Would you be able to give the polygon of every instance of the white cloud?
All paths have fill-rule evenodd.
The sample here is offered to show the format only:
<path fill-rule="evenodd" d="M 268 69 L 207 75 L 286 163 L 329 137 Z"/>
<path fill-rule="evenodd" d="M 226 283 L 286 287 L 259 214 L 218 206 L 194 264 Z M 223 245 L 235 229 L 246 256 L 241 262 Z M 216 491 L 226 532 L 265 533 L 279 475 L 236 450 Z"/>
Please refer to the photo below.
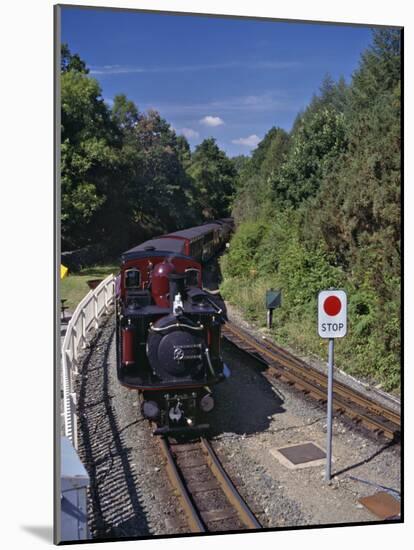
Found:
<path fill-rule="evenodd" d="M 245 138 L 241 138 L 233 140 L 232 141 L 233 144 L 236 144 L 246 146 L 252 148 L 256 147 L 261 140 L 261 138 L 255 134 L 253 134 Z"/>
<path fill-rule="evenodd" d="M 90 75 L 109 75 L 147 73 L 175 73 L 214 70 L 219 70 L 235 68 L 241 68 L 253 70 L 286 69 L 300 67 L 300 63 L 296 61 L 290 61 L 270 60 L 268 61 L 235 61 L 229 62 L 194 65 L 164 66 L 135 66 L 114 64 L 116 65 L 90 66 Z"/>
<path fill-rule="evenodd" d="M 117 65 L 107 65 L 103 66 L 90 66 L 90 74 L 93 75 L 103 76 L 108 75 L 115 75 L 126 74 L 141 73 L 146 72 L 144 68 L 140 67 L 132 67 Z"/>
<path fill-rule="evenodd" d="M 198 138 L 200 133 L 190 128 L 183 128 L 179 130 L 177 130 L 177 133 L 184 135 L 187 139 Z"/>
<path fill-rule="evenodd" d="M 291 112 L 295 113 L 305 105 L 307 100 L 292 93 L 290 95 L 284 90 L 275 90 L 273 91 L 266 91 L 256 95 L 234 96 L 208 102 L 188 104 L 178 103 L 168 103 L 160 102 L 156 104 L 144 102 L 140 102 L 140 106 L 144 109 L 153 108 L 162 112 L 164 116 L 190 115 L 195 118 L 200 116 L 206 112 L 214 112 L 219 113 L 223 116 L 230 116 L 234 113 L 243 112 L 250 113 L 255 112 L 259 113 L 270 112 L 274 113 Z"/>
<path fill-rule="evenodd" d="M 213 116 L 207 115 L 209 116 L 206 116 L 200 120 L 200 123 L 206 126 L 212 127 L 216 127 L 224 124 L 224 121 L 219 117 Z"/>
<path fill-rule="evenodd" d="M 294 61 L 259 61 L 254 67 L 254 64 L 251 64 L 249 68 L 266 69 L 286 69 L 300 67 L 301 63 Z"/>

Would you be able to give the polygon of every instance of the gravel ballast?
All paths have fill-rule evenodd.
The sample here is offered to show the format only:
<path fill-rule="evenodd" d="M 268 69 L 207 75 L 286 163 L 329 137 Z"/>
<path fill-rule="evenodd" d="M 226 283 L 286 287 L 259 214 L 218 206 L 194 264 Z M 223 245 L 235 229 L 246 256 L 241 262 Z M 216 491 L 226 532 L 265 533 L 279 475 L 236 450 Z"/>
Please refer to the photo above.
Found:
<path fill-rule="evenodd" d="M 113 314 L 103 323 L 98 334 L 92 341 L 81 362 L 81 368 L 77 383 L 78 402 L 80 417 L 79 425 L 80 437 L 79 454 L 91 477 L 89 516 L 90 531 L 93 538 L 99 538 L 162 535 L 187 532 L 187 526 L 178 500 L 172 493 L 161 459 L 156 438 L 152 437 L 148 424 L 140 414 L 137 392 L 128 390 L 119 384 L 116 374 L 115 343 L 115 320 Z"/>
<path fill-rule="evenodd" d="M 260 520 L 265 527 L 276 527 L 376 521 L 376 517 L 359 504 L 359 498 L 373 494 L 383 486 L 393 491 L 392 495 L 398 497 L 400 486 L 400 446 L 384 442 L 378 442 L 359 433 L 336 418 L 333 423 L 333 481 L 329 484 L 324 481 L 325 465 L 299 469 L 290 469 L 280 463 L 271 453 L 273 449 L 306 442 L 313 442 L 326 450 L 326 411 L 320 406 L 288 386 L 263 376 L 264 370 L 262 365 L 227 342 L 223 347 L 223 356 L 232 371 L 232 377 L 216 389 L 217 406 L 214 412 L 214 446 L 230 474 L 242 480 L 239 489 L 259 514 Z M 376 485 L 367 484 L 362 481 L 367 481 Z"/>

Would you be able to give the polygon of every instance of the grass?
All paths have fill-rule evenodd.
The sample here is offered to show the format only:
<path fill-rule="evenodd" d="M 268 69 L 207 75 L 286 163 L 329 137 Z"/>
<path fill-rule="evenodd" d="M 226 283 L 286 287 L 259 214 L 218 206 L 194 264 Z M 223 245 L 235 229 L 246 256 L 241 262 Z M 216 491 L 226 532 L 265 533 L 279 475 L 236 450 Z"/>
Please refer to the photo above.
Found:
<path fill-rule="evenodd" d="M 87 284 L 87 281 L 93 279 L 103 279 L 112 273 L 117 274 L 119 271 L 119 266 L 114 264 L 107 265 L 100 265 L 86 268 L 76 273 L 71 273 L 61 281 L 61 298 L 66 300 L 65 306 L 71 311 L 73 312 L 77 305 L 90 290 Z"/>
<path fill-rule="evenodd" d="M 273 317 L 273 327 L 270 332 L 277 343 L 296 351 L 299 355 L 312 356 L 325 363 L 327 356 L 327 342 L 317 335 L 317 321 L 316 306 L 311 304 L 306 307 L 289 310 L 289 306 L 284 303 L 282 290 L 282 307 L 275 310 Z M 347 338 L 338 339 L 335 344 L 335 365 L 345 371 L 373 385 L 380 383 L 383 390 L 399 395 L 399 370 L 390 370 L 388 363 L 382 368 L 378 357 L 378 351 L 374 340 L 363 340 L 353 337 L 352 326 Z M 237 307 L 247 320 L 252 321 L 259 328 L 264 328 L 266 324 L 265 293 L 268 287 L 279 288 L 277 277 L 266 277 L 246 279 L 236 277 L 224 279 L 220 287 L 224 298 L 231 304 Z"/>

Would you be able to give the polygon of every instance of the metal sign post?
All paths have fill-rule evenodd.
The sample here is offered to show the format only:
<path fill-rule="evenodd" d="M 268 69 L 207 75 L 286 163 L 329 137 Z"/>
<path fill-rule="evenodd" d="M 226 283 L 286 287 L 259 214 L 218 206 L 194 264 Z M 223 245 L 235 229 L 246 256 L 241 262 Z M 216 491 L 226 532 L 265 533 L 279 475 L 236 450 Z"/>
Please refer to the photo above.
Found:
<path fill-rule="evenodd" d="M 325 480 L 330 482 L 331 476 L 332 448 L 332 414 L 333 406 L 332 408 L 333 394 L 333 379 L 334 371 L 333 373 L 334 355 L 334 339 L 330 337 L 329 341 L 328 354 L 328 384 L 327 407 L 327 430 L 326 459 L 326 463 Z"/>
<path fill-rule="evenodd" d="M 272 328 L 273 313 L 273 309 L 268 309 L 267 312 L 267 328 L 270 329 Z"/>
<path fill-rule="evenodd" d="M 328 382 L 327 405 L 327 432 L 325 480 L 330 482 L 331 476 L 332 450 L 332 428 L 333 406 L 333 389 L 334 367 L 334 339 L 344 337 L 347 331 L 347 294 L 342 290 L 324 290 L 319 293 L 318 298 L 318 333 L 321 338 L 329 339 L 328 350 Z"/>

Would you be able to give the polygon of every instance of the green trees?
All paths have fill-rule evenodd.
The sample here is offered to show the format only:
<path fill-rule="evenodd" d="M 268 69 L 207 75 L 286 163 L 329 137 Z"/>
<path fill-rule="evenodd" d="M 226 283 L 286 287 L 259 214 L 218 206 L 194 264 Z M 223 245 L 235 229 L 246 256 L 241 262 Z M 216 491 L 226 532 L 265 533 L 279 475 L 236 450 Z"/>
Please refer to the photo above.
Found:
<path fill-rule="evenodd" d="M 195 219 L 194 205 L 195 201 L 195 188 L 192 181 L 188 176 L 180 160 L 182 142 L 178 143 L 176 135 L 170 128 L 169 124 L 154 111 L 150 112 L 142 116 L 134 129 L 134 141 L 137 159 L 133 181 L 137 183 L 141 200 L 141 219 L 150 221 L 154 228 L 161 227 L 166 230 L 171 230 L 191 224 Z"/>
<path fill-rule="evenodd" d="M 240 181 L 234 203 L 234 211 L 242 242 L 250 246 L 243 236 L 245 224 L 255 223 L 261 229 L 251 251 L 244 251 L 244 257 L 251 258 L 248 271 L 241 266 L 237 232 L 234 247 L 223 262 L 225 281 L 223 289 L 229 299 L 238 301 L 252 316 L 263 310 L 263 305 L 254 303 L 268 286 L 279 286 L 283 289 L 284 306 L 276 315 L 276 335 L 309 352 L 318 353 L 320 342 L 315 333 L 317 290 L 328 286 L 344 287 L 349 293 L 349 334 L 337 347 L 338 363 L 349 371 L 379 381 L 389 390 L 399 386 L 400 334 L 399 324 L 400 308 L 400 72 L 399 30 L 374 31 L 372 46 L 362 55 L 359 67 L 348 87 L 342 79 L 336 84 L 328 75 L 306 110 L 297 117 L 282 154 L 279 146 L 270 147 L 268 142 L 275 143 L 269 133 L 240 172 Z"/>
<path fill-rule="evenodd" d="M 237 188 L 237 194 L 234 200 L 233 211 L 238 220 L 250 219 L 254 219 L 261 216 L 271 215 L 272 205 L 273 186 L 272 182 L 281 167 L 282 167 L 289 149 L 289 136 L 283 129 L 279 128 L 273 127 L 265 136 L 253 153 L 251 158 L 240 167 Z"/>
<path fill-rule="evenodd" d="M 292 144 L 286 161 L 275 176 L 272 183 L 276 201 L 282 204 L 297 207 L 306 200 L 315 196 L 319 189 L 321 180 L 331 169 L 333 163 L 346 147 L 344 115 L 328 105 L 304 116 L 292 138 Z"/>
<path fill-rule="evenodd" d="M 219 149 L 214 139 L 210 138 L 204 140 L 196 149 L 192 157 L 192 161 L 188 171 L 194 181 L 197 191 L 197 201 L 200 206 L 204 219 L 212 219 L 226 216 L 228 212 L 230 204 L 234 191 L 237 172 L 233 164 L 227 157 L 224 152 Z"/>
<path fill-rule="evenodd" d="M 167 122 L 156 111 L 140 112 L 137 106 L 123 94 L 115 96 L 111 109 L 103 100 L 98 82 L 89 76 L 87 67 L 78 55 L 71 54 L 67 45 L 62 45 L 61 82 L 62 119 L 61 138 L 61 166 L 62 200 L 61 205 L 62 249 L 71 249 L 94 243 L 102 244 L 111 252 L 118 254 L 126 247 L 150 236 L 196 224 L 212 217 L 227 215 L 237 173 L 232 163 L 212 140 L 205 140 L 193 155 L 185 137 L 176 135 Z"/>
<path fill-rule="evenodd" d="M 62 195 L 61 215 L 62 225 L 62 246 L 70 248 L 85 245 L 95 237 L 94 219 L 106 200 L 106 189 L 115 157 L 114 151 L 116 128 L 112 125 L 107 108 L 100 96 L 100 89 L 96 81 L 88 77 L 83 70 L 69 69 L 61 74 L 61 100 L 62 104 L 61 119 L 61 173 Z M 71 65 L 70 60 L 67 65 Z"/>
<path fill-rule="evenodd" d="M 119 94 L 114 97 L 113 105 L 111 111 L 111 117 L 114 123 L 120 130 L 123 134 L 125 139 L 127 140 L 133 130 L 134 127 L 138 122 L 140 118 L 137 108 L 134 103 L 127 98 L 125 94 Z"/>
<path fill-rule="evenodd" d="M 80 72 L 86 74 L 89 72 L 84 61 L 80 58 L 78 54 L 73 54 L 71 53 L 67 44 L 61 44 L 61 73 L 64 73 L 70 71 Z"/>

